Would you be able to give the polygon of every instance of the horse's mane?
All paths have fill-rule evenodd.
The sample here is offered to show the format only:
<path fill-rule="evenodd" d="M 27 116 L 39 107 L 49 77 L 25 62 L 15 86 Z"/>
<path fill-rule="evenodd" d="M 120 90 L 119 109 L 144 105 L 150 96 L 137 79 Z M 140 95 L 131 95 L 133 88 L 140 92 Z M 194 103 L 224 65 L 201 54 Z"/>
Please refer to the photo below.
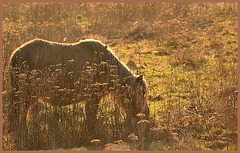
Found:
<path fill-rule="evenodd" d="M 130 69 L 126 64 L 121 61 L 120 60 L 112 50 L 108 47 L 107 46 L 107 45 L 98 40 L 92 39 L 84 39 L 86 40 L 81 40 L 80 43 L 87 43 L 91 46 L 93 50 L 97 51 L 99 58 L 101 57 L 101 52 L 102 52 L 107 55 L 111 55 L 107 57 L 109 58 L 113 58 L 111 59 L 107 59 L 110 60 L 115 60 L 115 61 L 124 74 L 123 75 L 124 78 L 131 78 L 136 76 Z"/>

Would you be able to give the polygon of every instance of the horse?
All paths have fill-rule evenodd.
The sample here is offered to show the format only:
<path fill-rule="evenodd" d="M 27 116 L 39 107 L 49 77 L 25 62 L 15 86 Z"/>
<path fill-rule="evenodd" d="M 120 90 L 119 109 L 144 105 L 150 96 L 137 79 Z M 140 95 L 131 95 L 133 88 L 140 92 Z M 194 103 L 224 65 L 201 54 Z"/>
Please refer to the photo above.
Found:
<path fill-rule="evenodd" d="M 9 65 L 10 85 L 12 89 L 10 93 L 10 101 L 8 105 L 8 111 L 9 131 L 17 133 L 20 130 L 27 131 L 27 120 L 30 109 L 39 101 L 47 102 L 51 106 L 64 106 L 82 102 L 85 103 L 86 119 L 86 124 L 89 132 L 96 133 L 95 123 L 97 119 L 96 116 L 101 99 L 109 95 L 122 107 L 125 112 L 130 124 L 135 119 L 138 113 L 142 113 L 149 117 L 149 110 L 147 102 L 147 85 L 146 81 L 143 77 L 143 75 L 135 74 L 122 62 L 108 46 L 97 40 L 91 39 L 82 40 L 76 43 L 61 43 L 39 39 L 34 39 L 22 45 L 13 52 L 10 58 Z M 28 147 L 22 144 L 21 148 Z M 26 138 L 21 138 L 24 142 Z M 136 127 L 131 126 L 132 130 Z M 20 137 L 19 135 L 14 137 Z"/>

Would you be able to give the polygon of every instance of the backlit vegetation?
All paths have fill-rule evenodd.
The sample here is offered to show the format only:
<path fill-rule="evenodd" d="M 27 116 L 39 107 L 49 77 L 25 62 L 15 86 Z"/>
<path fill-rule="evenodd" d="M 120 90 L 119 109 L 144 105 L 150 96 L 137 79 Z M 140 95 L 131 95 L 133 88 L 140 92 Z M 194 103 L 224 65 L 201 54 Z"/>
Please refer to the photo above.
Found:
<path fill-rule="evenodd" d="M 9 58 L 12 52 L 23 43 L 35 38 L 40 38 L 52 41 L 69 43 L 79 41 L 80 39 L 91 38 L 97 39 L 108 45 L 116 54 L 120 60 L 127 64 L 133 71 L 143 73 L 148 85 L 148 96 L 150 111 L 150 119 L 138 121 L 138 126 L 150 125 L 150 131 L 149 150 L 237 150 L 237 28 L 237 3 L 231 3 L 3 3 L 3 73 L 4 77 L 3 84 L 3 117 L 6 121 L 6 116 L 8 101 L 9 81 L 7 70 Z M 99 133 L 102 139 L 91 140 L 90 145 L 85 142 L 88 136 L 85 132 L 86 128 L 84 122 L 84 108 L 83 104 L 58 108 L 50 107 L 40 104 L 30 112 L 29 119 L 30 149 L 61 149 L 84 150 L 88 149 L 103 150 L 141 150 L 141 130 L 137 136 L 133 133 L 129 135 L 125 121 L 124 114 L 118 106 L 112 102 L 111 98 L 106 98 L 101 103 L 98 118 Z M 12 140 L 12 136 L 8 134 L 6 125 L 4 121 L 3 128 L 3 150 L 12 150 L 16 149 Z M 36 79 L 34 86 L 49 82 L 48 86 L 54 91 L 58 84 L 51 84 L 51 78 L 47 80 Z M 24 99 L 25 94 L 19 93 Z"/>

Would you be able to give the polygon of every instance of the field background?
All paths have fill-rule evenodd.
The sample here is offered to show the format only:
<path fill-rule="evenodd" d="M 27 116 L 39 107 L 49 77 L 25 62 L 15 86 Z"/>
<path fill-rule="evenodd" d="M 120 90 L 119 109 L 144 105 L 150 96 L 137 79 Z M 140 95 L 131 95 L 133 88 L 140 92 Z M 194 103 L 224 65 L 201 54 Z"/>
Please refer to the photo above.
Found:
<path fill-rule="evenodd" d="M 3 113 L 5 118 L 7 99 L 8 79 L 5 73 L 10 55 L 20 45 L 34 38 L 40 38 L 57 42 L 68 43 L 76 42 L 82 39 L 90 38 L 97 39 L 108 45 L 124 63 L 126 63 L 135 73 L 138 69 L 148 83 L 148 95 L 151 116 L 150 120 L 151 124 L 152 139 L 149 150 L 237 150 L 237 44 L 237 3 L 3 3 L 3 73 L 4 77 L 3 84 Z M 109 143 L 104 150 L 127 150 L 128 142 Z M 3 149 L 8 150 L 12 149 L 9 136 L 4 131 L 3 138 Z"/>

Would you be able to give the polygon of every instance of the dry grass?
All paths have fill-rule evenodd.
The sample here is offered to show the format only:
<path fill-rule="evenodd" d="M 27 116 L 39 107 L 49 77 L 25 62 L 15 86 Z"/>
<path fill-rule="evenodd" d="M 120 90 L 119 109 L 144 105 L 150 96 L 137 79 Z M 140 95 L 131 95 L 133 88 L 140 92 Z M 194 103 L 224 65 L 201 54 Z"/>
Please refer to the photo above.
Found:
<path fill-rule="evenodd" d="M 74 42 L 84 38 L 93 38 L 98 39 L 110 46 L 120 59 L 131 67 L 134 71 L 138 69 L 144 75 L 149 87 L 150 125 L 151 137 L 149 150 L 237 150 L 237 42 L 237 3 L 231 3 L 99 3 L 3 3 L 3 58 L 4 72 L 6 72 L 8 60 L 11 54 L 18 46 L 36 37 L 59 42 Z M 88 136 L 84 134 L 85 127 L 84 120 L 84 108 L 81 104 L 59 108 L 48 107 L 41 103 L 29 114 L 29 127 L 32 149 L 66 149 L 77 148 L 81 149 L 87 145 L 85 141 Z M 113 101 L 108 97 L 101 103 L 98 118 L 99 130 L 101 134 L 100 143 L 106 142 L 99 149 L 98 142 L 92 141 L 92 145 L 87 149 L 122 150 L 129 150 L 142 149 L 141 140 L 141 135 L 129 134 L 125 122 L 124 114 L 121 114 L 117 106 L 111 108 Z M 6 118 L 6 108 L 8 101 L 9 81 L 6 73 L 4 73 L 3 92 L 3 117 Z M 14 150 L 14 145 L 11 136 L 3 133 L 3 150 Z M 58 84 L 47 83 L 47 80 L 35 79 L 36 85 L 42 85 L 38 81 L 48 84 L 49 90 Z M 139 125 L 145 124 L 144 119 Z M 25 95 L 20 93 L 23 99 Z M 4 123 L 4 132 L 6 128 Z"/>

